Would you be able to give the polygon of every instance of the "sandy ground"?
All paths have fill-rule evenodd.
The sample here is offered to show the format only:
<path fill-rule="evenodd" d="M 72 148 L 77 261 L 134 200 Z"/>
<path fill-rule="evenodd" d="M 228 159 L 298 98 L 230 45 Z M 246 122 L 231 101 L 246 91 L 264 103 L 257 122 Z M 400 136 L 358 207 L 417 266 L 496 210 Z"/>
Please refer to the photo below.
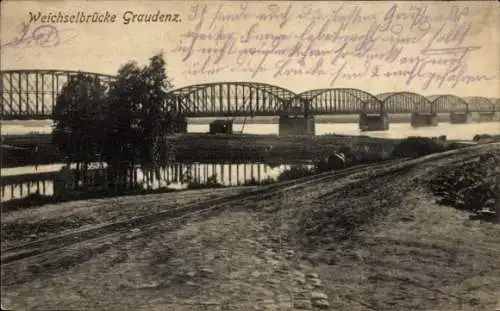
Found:
<path fill-rule="evenodd" d="M 436 166 L 448 165 L 455 159 L 451 158 L 425 164 L 415 169 L 355 183 L 352 178 L 340 179 L 328 185 L 316 186 L 270 199 L 251 202 L 245 201 L 215 215 L 199 217 L 173 230 L 158 228 L 154 231 L 99 250 L 86 250 L 85 255 L 68 259 L 55 258 L 52 262 L 26 262 L 16 275 L 2 275 L 2 305 L 13 310 L 37 309 L 78 310 L 383 310 L 424 310 L 428 311 L 493 310 L 500 297 L 500 225 L 469 219 L 469 214 L 439 205 L 424 185 Z"/>
<path fill-rule="evenodd" d="M 55 204 L 49 204 L 38 207 L 29 208 L 2 213 L 1 225 L 2 231 L 1 241 L 2 249 L 21 242 L 27 242 L 38 238 L 47 237 L 72 231 L 76 229 L 83 230 L 109 223 L 128 219 L 181 207 L 187 204 L 193 204 L 207 200 L 240 193 L 251 190 L 253 187 L 233 187 L 231 188 L 190 190 L 160 194 L 153 194 L 100 199 L 79 200 Z"/>

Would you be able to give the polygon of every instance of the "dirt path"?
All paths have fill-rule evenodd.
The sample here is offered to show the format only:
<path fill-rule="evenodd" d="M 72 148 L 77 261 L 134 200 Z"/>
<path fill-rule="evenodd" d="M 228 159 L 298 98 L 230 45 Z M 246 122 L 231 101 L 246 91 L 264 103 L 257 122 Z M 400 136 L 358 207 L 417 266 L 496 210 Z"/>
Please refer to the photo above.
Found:
<path fill-rule="evenodd" d="M 17 244 L 31 241 L 40 238 L 45 238 L 78 230 L 85 230 L 108 223 L 123 221 L 136 217 L 157 213 L 185 205 L 236 194 L 251 190 L 253 187 L 233 187 L 229 188 L 192 190 L 160 194 L 141 195 L 110 198 L 73 201 L 47 205 L 2 213 L 1 227 L 2 231 L 1 244 L 2 250 Z"/>
<path fill-rule="evenodd" d="M 158 231 L 92 253 L 90 246 L 83 256 L 62 258 L 58 261 L 31 263 L 15 284 L 2 283 L 2 302 L 16 311 L 35 307 L 39 309 L 150 310 L 454 310 L 493 310 L 500 296 L 500 226 L 467 219 L 469 215 L 438 204 L 422 184 L 436 166 L 443 166 L 460 160 L 465 155 L 456 155 L 437 161 L 427 162 L 414 168 L 360 182 L 352 177 L 342 178 L 325 186 L 316 186 L 256 202 L 242 201 L 240 205 L 212 216 L 195 219 L 173 231 Z"/>

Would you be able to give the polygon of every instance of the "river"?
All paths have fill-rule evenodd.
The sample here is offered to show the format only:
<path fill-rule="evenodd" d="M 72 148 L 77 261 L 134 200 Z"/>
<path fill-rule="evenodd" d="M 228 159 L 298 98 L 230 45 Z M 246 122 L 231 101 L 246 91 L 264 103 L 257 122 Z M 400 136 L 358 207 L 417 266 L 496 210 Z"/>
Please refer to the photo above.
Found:
<path fill-rule="evenodd" d="M 211 184 L 215 183 L 226 186 L 233 186 L 242 185 L 251 181 L 258 182 L 271 179 L 275 181 L 283 171 L 288 169 L 291 165 L 279 165 L 273 167 L 264 163 L 174 163 L 159 171 L 159 176 L 153 176 L 153 178 L 148 184 L 144 183 L 142 187 L 145 189 L 157 189 L 161 188 L 178 189 L 184 189 L 188 188 L 189 184 L 195 183 L 204 184 L 211 180 Z M 54 183 L 55 173 L 59 171 L 63 166 L 63 164 L 52 164 L 48 165 L 41 165 L 37 167 L 31 166 L 8 168 L 2 170 L 2 183 L 0 201 L 5 202 L 14 199 L 19 199 L 38 192 L 40 194 L 49 196 L 54 194 Z M 137 169 L 138 182 L 141 183 L 145 182 L 144 175 L 140 169 Z"/>
<path fill-rule="evenodd" d="M 408 123 L 391 123 L 389 131 L 360 132 L 357 123 L 316 123 L 316 135 L 331 134 L 358 135 L 366 135 L 374 137 L 399 139 L 411 136 L 420 136 L 429 137 L 446 135 L 448 139 L 467 140 L 471 139 L 477 134 L 496 134 L 500 133 L 500 122 L 494 122 L 473 123 L 465 124 L 453 124 L 442 122 L 436 127 L 426 127 L 414 128 Z M 18 122 L 2 122 L 1 127 L 2 135 L 17 134 L 26 134 L 31 132 L 50 133 L 52 130 L 50 121 L 23 121 L 23 125 Z M 233 130 L 238 131 L 242 131 L 248 134 L 278 134 L 278 124 L 261 124 L 251 123 L 249 124 L 234 124 Z M 198 133 L 203 132 L 208 132 L 209 128 L 209 124 L 196 124 L 190 123 L 188 126 L 188 132 Z"/>
<path fill-rule="evenodd" d="M 281 172 L 290 166 L 284 165 L 274 168 L 262 163 L 241 163 L 223 164 L 219 163 L 207 164 L 186 164 L 180 163 L 172 166 L 162 172 L 163 178 L 154 181 L 153 188 L 163 187 L 167 185 L 172 188 L 183 188 L 187 187 L 186 179 L 193 176 L 202 184 L 210 177 L 214 175 L 218 183 L 228 186 L 242 184 L 251 179 L 259 181 L 269 178 L 276 179 Z M 357 123 L 316 123 L 316 135 L 328 134 L 332 133 L 350 135 L 366 135 L 374 137 L 398 139 L 413 136 L 433 137 L 442 135 L 446 135 L 448 139 L 461 140 L 470 140 L 477 134 L 500 134 L 500 122 L 492 122 L 461 124 L 453 124 L 442 122 L 436 127 L 426 127 L 414 128 L 408 123 L 391 123 L 389 131 L 369 132 L 360 132 Z M 53 193 L 52 177 L 46 175 L 42 181 L 38 176 L 42 173 L 49 173 L 57 171 L 61 168 L 61 164 L 42 165 L 37 168 L 31 166 L 7 168 L 2 170 L 1 176 L 24 176 L 21 183 L 6 184 L 2 185 L 1 201 L 6 201 L 16 198 L 21 198 L 38 191 L 43 194 L 49 195 Z M 1 125 L 2 135 L 11 134 L 26 134 L 31 132 L 48 133 L 52 131 L 49 121 L 42 121 L 6 122 Z M 278 124 L 251 124 L 234 124 L 234 130 L 250 134 L 278 134 Z M 188 132 L 208 132 L 209 124 L 192 124 L 188 125 Z M 142 180 L 142 174 L 138 174 Z"/>

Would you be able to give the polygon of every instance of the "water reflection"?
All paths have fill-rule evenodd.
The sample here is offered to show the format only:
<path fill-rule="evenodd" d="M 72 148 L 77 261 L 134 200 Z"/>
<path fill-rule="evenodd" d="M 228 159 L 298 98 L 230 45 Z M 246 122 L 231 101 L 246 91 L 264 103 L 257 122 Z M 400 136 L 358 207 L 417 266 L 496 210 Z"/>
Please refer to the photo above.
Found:
<path fill-rule="evenodd" d="M 175 163 L 159 170 L 158 174 L 152 174 L 152 179 L 146 178 L 142 169 L 136 168 L 137 180 L 143 189 L 149 189 L 153 190 L 161 188 L 174 189 L 186 189 L 191 184 L 205 184 L 209 179 L 218 184 L 225 186 L 233 186 L 242 185 L 251 181 L 261 182 L 270 179 L 276 180 L 281 173 L 293 166 L 289 164 L 273 166 L 263 163 L 239 163 L 235 164 L 221 163 Z M 37 170 L 34 166 L 11 168 L 2 170 L 2 181 L 1 202 L 23 198 L 31 194 L 54 195 L 54 182 L 64 164 L 40 165 Z M 104 169 L 92 169 L 89 174 L 88 186 L 99 186 L 100 178 L 104 174 Z"/>

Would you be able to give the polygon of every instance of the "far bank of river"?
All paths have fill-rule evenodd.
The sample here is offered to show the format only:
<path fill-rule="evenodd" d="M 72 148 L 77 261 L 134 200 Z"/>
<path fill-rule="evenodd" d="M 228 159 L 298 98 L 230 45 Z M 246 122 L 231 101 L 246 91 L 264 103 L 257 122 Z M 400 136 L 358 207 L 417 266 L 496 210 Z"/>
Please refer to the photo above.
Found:
<path fill-rule="evenodd" d="M 359 143 L 358 136 L 364 136 L 364 141 L 384 142 L 385 146 L 393 144 L 393 140 L 399 140 L 410 136 L 433 137 L 444 135 L 450 140 L 472 140 L 476 134 L 500 134 L 500 122 L 495 122 L 460 124 L 453 124 L 442 122 L 437 127 L 424 127 L 414 128 L 408 123 L 391 123 L 389 131 L 367 132 L 360 132 L 357 123 L 316 123 L 316 137 L 278 137 L 278 124 L 270 123 L 257 124 L 253 123 L 243 123 L 234 124 L 234 131 L 243 131 L 244 134 L 226 135 L 208 135 L 209 126 L 206 121 L 205 124 L 188 123 L 188 134 L 174 135 L 172 141 L 176 154 L 176 159 L 183 161 L 202 161 L 213 162 L 214 159 L 220 161 L 261 161 L 272 162 L 287 161 L 300 161 L 335 150 L 339 145 L 351 143 Z M 65 162 L 60 158 L 57 148 L 51 144 L 51 134 L 50 120 L 46 121 L 8 122 L 2 122 L 2 167 L 12 167 L 37 164 L 47 164 Z M 25 134 L 31 132 L 40 132 L 37 134 Z"/>
<path fill-rule="evenodd" d="M 375 145 L 391 148 L 396 144 L 398 140 L 379 138 L 365 136 L 333 135 L 322 135 L 313 137 L 303 136 L 279 137 L 276 135 L 260 135 L 246 134 L 224 135 L 211 135 L 199 133 L 176 134 L 169 138 L 176 161 L 191 162 L 200 162 L 211 163 L 215 161 L 220 162 L 245 161 L 273 163 L 294 162 L 302 162 L 323 156 L 337 150 L 342 146 L 350 145 L 359 147 L 364 145 L 369 146 Z M 51 134 L 31 134 L 29 135 L 15 135 L 3 137 L 2 146 L 2 167 L 19 167 L 28 165 L 60 163 L 64 162 L 55 146 L 51 144 Z"/>

